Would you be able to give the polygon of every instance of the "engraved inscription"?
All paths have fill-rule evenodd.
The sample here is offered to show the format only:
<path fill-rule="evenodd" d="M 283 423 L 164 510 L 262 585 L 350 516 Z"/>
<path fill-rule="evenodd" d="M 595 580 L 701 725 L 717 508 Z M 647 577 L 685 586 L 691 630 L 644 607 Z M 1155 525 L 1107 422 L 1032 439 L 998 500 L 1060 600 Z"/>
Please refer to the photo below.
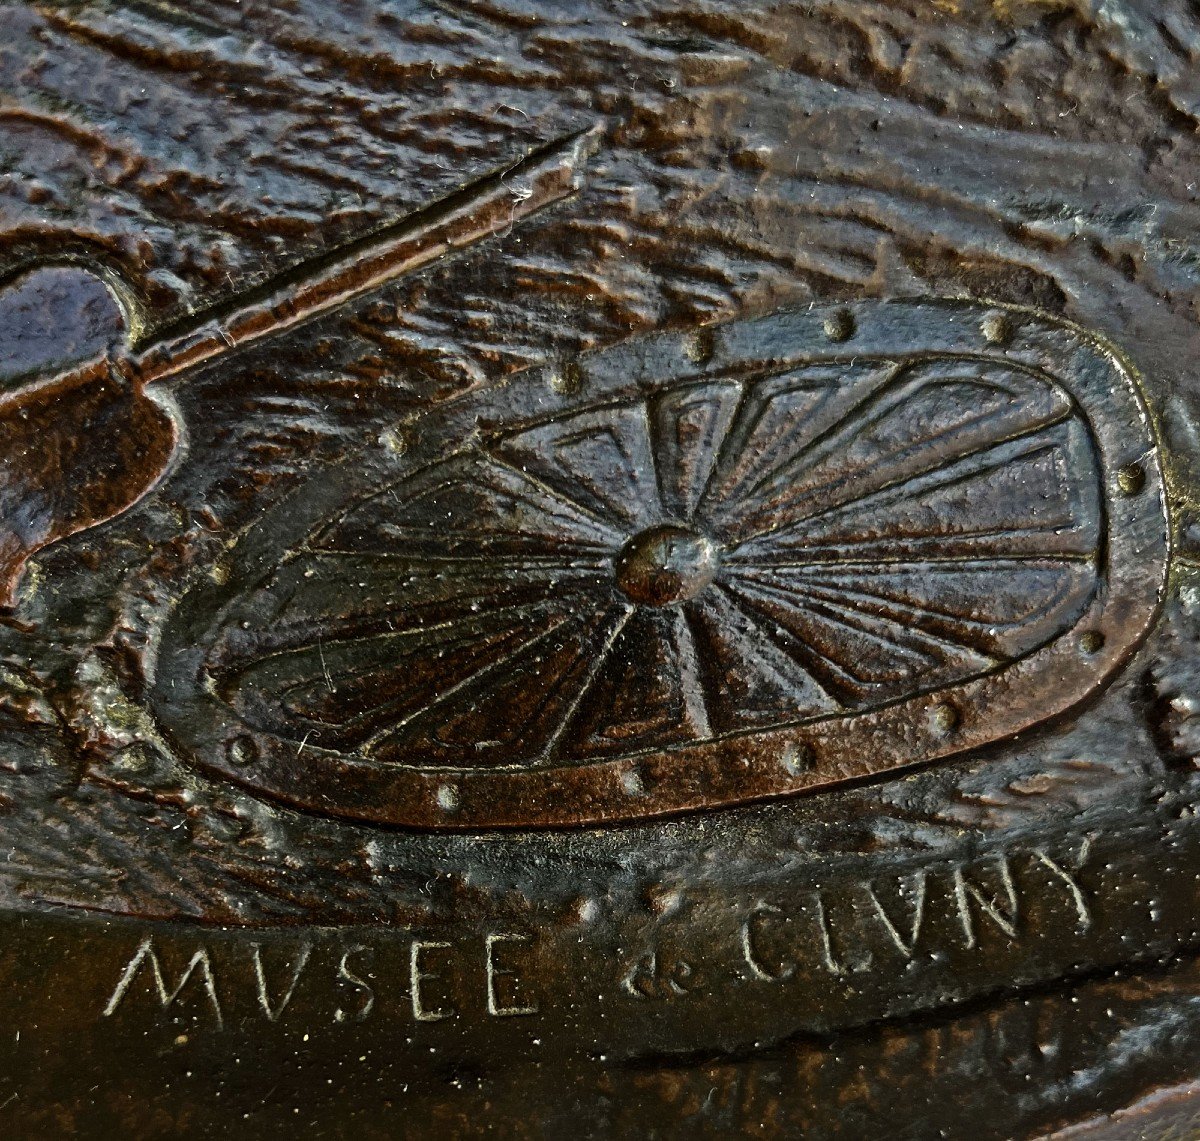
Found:
<path fill-rule="evenodd" d="M 164 1011 L 173 1005 L 180 997 L 188 983 L 195 977 L 209 1003 L 217 1025 L 223 1025 L 223 1014 L 217 992 L 216 983 L 208 950 L 202 947 L 196 950 L 173 985 L 169 985 L 162 963 L 151 938 L 147 938 L 139 946 L 129 961 L 103 1011 L 104 1017 L 111 1017 L 118 1009 L 140 972 L 146 971 L 153 981 L 154 989 Z"/>
<path fill-rule="evenodd" d="M 495 1017 L 529 1016 L 538 1013 L 537 1005 L 525 1005 L 517 1003 L 513 997 L 505 998 L 501 994 L 515 995 L 519 973 L 506 964 L 502 966 L 499 957 L 505 944 L 518 944 L 528 942 L 528 936 L 511 933 L 494 933 L 485 936 L 486 995 L 488 1013 Z"/>
<path fill-rule="evenodd" d="M 906 901 L 910 910 L 909 917 L 902 922 L 905 929 L 903 934 L 876 893 L 874 885 L 869 883 L 865 886 L 867 895 L 887 933 L 899 952 L 907 959 L 912 959 L 923 923 L 927 890 L 927 873 L 921 872 L 915 877 L 916 882 L 911 894 L 911 902 Z M 903 889 L 896 893 L 904 898 Z"/>
<path fill-rule="evenodd" d="M 504 1019 L 539 1015 L 542 1005 L 529 934 L 497 930 L 472 941 L 410 938 L 404 945 L 405 972 L 379 971 L 381 945 L 363 942 L 331 947 L 314 937 L 287 949 L 268 950 L 259 940 L 235 946 L 232 954 L 215 955 L 208 945 L 166 951 L 150 936 L 140 943 L 125 964 L 101 1011 L 105 1019 L 132 1005 L 171 1016 L 187 1012 L 223 1029 L 231 1006 L 248 1022 L 282 1023 L 297 1003 L 311 1014 L 313 995 L 333 994 L 338 999 L 326 1013 L 335 1023 L 356 1024 L 369 1020 L 383 996 L 401 1008 L 412 1023 L 442 1023 L 470 1016 Z M 171 968 L 183 954 L 187 960 L 177 969 Z"/>
<path fill-rule="evenodd" d="M 1076 934 L 1088 931 L 1093 921 L 1090 898 L 1081 874 L 1089 859 L 1090 845 L 1086 837 L 1075 849 L 1052 856 L 1041 849 L 1019 853 L 1002 852 L 990 860 L 925 869 L 890 882 L 873 880 L 847 885 L 834 905 L 820 890 L 809 893 L 799 909 L 788 909 L 762 899 L 746 911 L 739 933 L 739 948 L 747 977 L 765 983 L 784 983 L 798 972 L 801 954 L 835 978 L 875 970 L 898 955 L 903 962 L 956 947 L 977 952 L 983 942 L 998 938 L 1013 944 L 1028 934 L 1027 899 L 1059 896 Z"/>
<path fill-rule="evenodd" d="M 452 1017 L 457 1012 L 451 1007 L 438 1005 L 428 998 L 425 988 L 427 983 L 436 983 L 440 976 L 425 960 L 436 953 L 449 951 L 452 945 L 444 941 L 415 941 L 411 944 L 409 963 L 410 993 L 413 1019 L 419 1022 L 436 1022 Z"/>
<path fill-rule="evenodd" d="M 362 977 L 367 969 L 352 965 L 352 960 L 356 961 L 360 957 L 369 963 L 373 948 L 362 945 L 355 945 L 343 950 L 338 962 L 337 975 L 338 981 L 348 985 L 356 992 L 357 1001 L 355 1005 L 349 1006 L 339 1005 L 334 1012 L 335 1022 L 360 1022 L 366 1020 L 374 1009 L 376 998 L 373 987 Z"/>
<path fill-rule="evenodd" d="M 739 898 L 698 885 L 670 894 L 670 903 L 615 926 L 584 918 L 579 926 L 519 930 L 501 926 L 464 938 L 445 931 L 352 930 L 184 933 L 166 931 L 121 949 L 108 989 L 94 1008 L 102 1023 L 117 1016 L 176 1029 L 182 1021 L 227 1034 L 298 1033 L 323 1024 L 378 1027 L 386 1021 L 435 1042 L 470 1033 L 478 1020 L 495 1020 L 512 1033 L 543 1032 L 538 1016 L 568 1009 L 590 1026 L 586 1011 L 614 1011 L 651 1020 L 727 1004 L 740 994 L 754 1010 L 765 993 L 819 1011 L 832 1002 L 855 1004 L 861 994 L 887 994 L 919 983 L 954 988 L 960 979 L 1003 963 L 1037 963 L 1048 953 L 1074 957 L 1096 939 L 1113 941 L 1114 919 L 1155 923 L 1153 900 L 1113 863 L 1111 842 L 1085 834 L 992 849 L 968 861 L 933 858 L 826 882 L 803 875 L 746 885 Z M 1190 923 L 1195 886 L 1174 919 Z M 1148 836 L 1151 864 L 1161 849 Z"/>
<path fill-rule="evenodd" d="M 296 990 L 297 985 L 312 953 L 312 944 L 306 944 L 296 958 L 290 972 L 290 978 L 283 993 L 276 999 L 272 999 L 264 969 L 262 947 L 255 943 L 252 947 L 252 960 L 258 1003 L 263 1013 L 270 1022 L 277 1021 L 290 1002 Z"/>

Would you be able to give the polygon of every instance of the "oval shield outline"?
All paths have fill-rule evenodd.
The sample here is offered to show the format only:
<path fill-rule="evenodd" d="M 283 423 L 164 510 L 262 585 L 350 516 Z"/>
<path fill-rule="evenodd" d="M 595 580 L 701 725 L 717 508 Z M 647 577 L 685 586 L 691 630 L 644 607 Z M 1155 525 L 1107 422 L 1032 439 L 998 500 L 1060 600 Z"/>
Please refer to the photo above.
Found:
<path fill-rule="evenodd" d="M 1112 348 L 1086 331 L 1037 311 L 983 302 L 920 299 L 826 305 L 741 320 L 691 333 L 658 334 L 583 354 L 566 384 L 559 365 L 533 368 L 424 412 L 405 428 L 406 448 L 373 440 L 355 459 L 315 474 L 240 537 L 219 576 L 203 578 L 185 594 L 166 621 L 159 643 L 151 702 L 162 728 L 201 768 L 269 798 L 326 815 L 384 824 L 453 829 L 560 826 L 638 819 L 818 790 L 960 755 L 1061 716 L 1100 690 L 1125 665 L 1152 625 L 1165 587 L 1170 538 L 1166 502 L 1154 431 L 1131 369 Z M 959 361 L 1026 372 L 1058 386 L 1086 422 L 1099 472 L 1097 586 L 1068 629 L 997 669 L 871 707 L 594 759 L 465 767 L 399 764 L 265 730 L 221 698 L 210 674 L 210 650 L 248 598 L 312 536 L 402 475 L 474 446 L 499 424 L 547 422 L 592 406 L 609 406 L 692 385 L 780 376 L 789 369 L 824 364 L 841 367 L 868 360 L 899 362 Z"/>

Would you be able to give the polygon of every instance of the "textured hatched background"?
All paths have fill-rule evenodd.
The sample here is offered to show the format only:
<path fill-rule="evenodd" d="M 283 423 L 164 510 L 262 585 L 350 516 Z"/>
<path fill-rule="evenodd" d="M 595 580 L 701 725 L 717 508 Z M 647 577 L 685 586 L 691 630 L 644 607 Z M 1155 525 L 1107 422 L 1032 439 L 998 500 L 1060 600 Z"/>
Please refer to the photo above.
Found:
<path fill-rule="evenodd" d="M 1192 363 L 1198 344 L 1195 172 L 1199 20 L 1184 0 L 1000 2 L 876 3 L 835 0 L 807 4 L 657 3 L 196 2 L 0 5 L 0 264 L 14 270 L 64 249 L 118 268 L 142 297 L 158 330 L 521 156 L 529 147 L 599 123 L 604 134 L 582 196 L 305 332 L 204 374 L 177 393 L 190 435 L 186 464 L 136 515 L 42 557 L 47 572 L 82 575 L 69 590 L 31 587 L 22 616 L 57 633 L 57 645 L 15 628 L 0 631 L 11 719 L 0 771 L 0 890 L 13 906 L 57 904 L 247 921 L 309 913 L 352 919 L 425 911 L 465 895 L 503 892 L 504 882 L 444 883 L 435 875 L 460 840 L 405 840 L 301 818 L 201 782 L 181 769 L 140 712 L 141 652 L 180 567 L 209 555 L 295 479 L 298 459 L 333 460 L 413 407 L 519 368 L 656 328 L 685 327 L 824 297 L 967 292 L 1042 306 L 1111 336 L 1143 371 L 1178 461 L 1180 499 L 1195 455 Z M 883 788 L 754 815 L 763 850 L 911 848 L 954 844 L 964 823 L 990 830 L 1152 790 L 1160 772 L 1145 724 L 1141 666 L 1101 705 L 1085 738 L 1063 730 L 986 767 L 969 763 Z M 704 838 L 731 859 L 756 858 L 738 814 L 711 825 L 687 821 L 647 831 L 634 880 L 655 884 Z M 568 858 L 598 883 L 627 860 L 618 841 L 540 840 L 549 868 Z M 1185 589 L 1155 675 L 1168 695 L 1186 687 L 1188 666 L 1170 655 L 1190 629 Z"/>

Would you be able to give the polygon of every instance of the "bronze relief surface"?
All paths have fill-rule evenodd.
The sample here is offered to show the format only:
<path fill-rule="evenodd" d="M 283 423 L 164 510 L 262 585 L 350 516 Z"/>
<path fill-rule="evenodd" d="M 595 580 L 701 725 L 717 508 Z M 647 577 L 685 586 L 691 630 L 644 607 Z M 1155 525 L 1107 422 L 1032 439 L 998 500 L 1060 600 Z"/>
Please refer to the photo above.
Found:
<path fill-rule="evenodd" d="M 567 387 L 553 366 L 451 402 L 404 425 L 280 501 L 163 625 L 155 670 L 160 722 L 219 773 L 307 808 L 395 824 L 464 827 L 581 823 L 653 815 L 830 785 L 958 752 L 1034 725 L 1085 698 L 1135 648 L 1155 613 L 1165 574 L 1166 521 L 1155 447 L 1132 380 L 1101 346 L 1033 314 L 939 301 L 806 310 L 709 330 L 704 344 L 676 334 L 580 357 Z M 1005 323 L 1002 347 L 990 344 L 989 321 Z"/>
<path fill-rule="evenodd" d="M 1198 593 L 1196 84 L 1200 20 L 1184 1 L 1111 3 L 398 0 L 131 2 L 0 3 L 0 946 L 0 975 L 13 1029 L 0 1047 L 0 1118 L 16 1136 L 276 1136 L 302 1120 L 313 1136 L 1166 1136 L 1189 1128 L 1200 1056 L 1196 992 Z"/>

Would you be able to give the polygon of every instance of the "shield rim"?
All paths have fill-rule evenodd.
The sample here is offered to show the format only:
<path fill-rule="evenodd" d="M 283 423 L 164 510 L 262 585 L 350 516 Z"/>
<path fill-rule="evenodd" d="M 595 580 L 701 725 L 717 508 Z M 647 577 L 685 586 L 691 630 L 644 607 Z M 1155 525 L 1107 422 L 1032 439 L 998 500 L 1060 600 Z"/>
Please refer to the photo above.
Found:
<path fill-rule="evenodd" d="M 923 299 L 822 304 L 680 333 L 657 334 L 585 353 L 578 361 L 589 404 L 617 391 L 638 395 L 684 384 L 773 373 L 800 363 L 838 363 L 854 356 L 922 359 L 943 356 L 1014 365 L 1046 374 L 1078 403 L 1095 444 L 1102 483 L 1105 564 L 1091 602 L 1074 625 L 1031 653 L 993 672 L 866 710 L 613 758 L 552 767 L 456 770 L 406 767 L 308 746 L 298 770 L 295 741 L 253 728 L 204 686 L 204 632 L 216 628 L 236 598 L 252 589 L 312 527 L 381 479 L 381 469 L 408 468 L 428 453 L 447 457 L 446 439 L 466 445 L 477 436 L 490 405 L 505 407 L 505 419 L 550 417 L 580 408 L 579 393 L 564 390 L 556 365 L 538 366 L 420 413 L 406 429 L 411 448 L 397 452 L 394 439 L 370 444 L 353 460 L 319 471 L 237 538 L 220 576 L 205 575 L 183 594 L 164 624 L 153 669 L 152 707 L 163 734 L 205 771 L 292 807 L 363 822 L 433 829 L 556 827 L 638 820 L 831 788 L 940 761 L 1011 738 L 1079 707 L 1114 679 L 1152 627 L 1166 589 L 1171 531 L 1157 436 L 1133 367 L 1109 344 L 1089 331 L 1037 310 L 983 300 Z M 1119 473 L 1136 464 L 1144 478 L 1135 493 L 1123 489 Z M 1103 646 L 1089 653 L 1079 643 L 1082 632 L 1103 634 Z"/>

